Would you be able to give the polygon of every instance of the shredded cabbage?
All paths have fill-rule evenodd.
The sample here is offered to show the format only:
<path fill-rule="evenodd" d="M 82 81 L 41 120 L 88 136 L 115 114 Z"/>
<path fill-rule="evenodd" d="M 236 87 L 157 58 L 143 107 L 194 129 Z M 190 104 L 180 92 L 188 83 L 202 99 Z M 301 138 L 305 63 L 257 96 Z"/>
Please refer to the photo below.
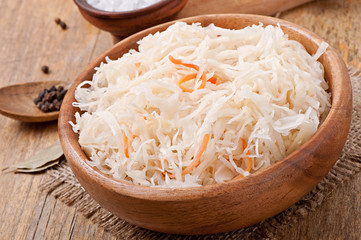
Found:
<path fill-rule="evenodd" d="M 98 67 L 93 79 L 78 86 L 75 95 L 77 101 L 72 104 L 86 113 L 75 115 L 76 122 L 72 124 L 74 132 L 79 133 L 79 143 L 89 159 L 88 163 L 114 178 L 139 185 L 169 187 L 186 187 L 199 186 L 229 181 L 238 176 L 246 176 L 268 167 L 291 153 L 312 136 L 329 111 L 330 105 L 330 95 L 327 91 L 328 85 L 324 78 L 324 68 L 317 60 L 328 47 L 324 43 L 314 56 L 310 55 L 300 43 L 289 39 L 279 26 L 271 26 L 255 25 L 238 30 L 223 29 L 212 24 L 206 27 L 196 24 L 189 25 L 178 21 L 169 27 L 166 31 L 147 36 L 139 41 L 139 51 L 131 50 L 115 61 L 109 59 Z M 184 174 L 184 170 L 191 165 L 205 140 L 208 133 L 210 137 L 199 162 L 189 173 Z M 195 79 L 182 83 L 184 87 L 190 88 L 193 92 L 184 92 L 178 83 L 181 78 L 190 74 L 196 74 Z M 198 71 L 193 68 L 171 62 L 169 55 L 186 63 L 198 66 Z M 213 77 L 219 79 L 219 85 L 207 81 L 205 87 L 201 88 L 203 72 L 208 80 Z"/>

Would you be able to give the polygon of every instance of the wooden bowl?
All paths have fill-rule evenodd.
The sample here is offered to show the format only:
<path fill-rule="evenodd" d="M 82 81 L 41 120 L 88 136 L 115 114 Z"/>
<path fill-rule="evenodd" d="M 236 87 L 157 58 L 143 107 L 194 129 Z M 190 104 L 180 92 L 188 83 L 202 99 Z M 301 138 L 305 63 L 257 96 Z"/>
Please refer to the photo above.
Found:
<path fill-rule="evenodd" d="M 117 12 L 112 12 L 100 10 L 93 7 L 84 0 L 74 0 L 79 9 L 80 12 L 85 19 L 95 26 L 103 30 L 111 33 L 113 37 L 114 43 L 119 41 L 130 35 L 152 26 L 172 20 L 184 6 L 188 0 L 162 0 L 157 3 L 144 8 L 131 11 Z"/>
<path fill-rule="evenodd" d="M 207 234 L 234 230 L 251 225 L 273 216 L 293 205 L 320 182 L 333 166 L 340 154 L 346 139 L 351 119 L 352 103 L 350 79 L 344 62 L 332 47 L 328 47 L 320 59 L 325 69 L 325 77 L 329 84 L 332 95 L 332 106 L 327 117 L 312 138 L 287 157 L 268 168 L 243 179 L 218 184 L 189 188 L 156 188 L 134 185 L 113 179 L 86 164 L 87 158 L 78 143 L 78 135 L 73 132 L 69 122 L 74 121 L 74 113 L 80 110 L 73 107 L 75 87 L 83 81 L 91 79 L 95 69 L 108 55 L 112 60 L 120 57 L 131 48 L 137 48 L 137 41 L 150 33 L 165 30 L 171 23 L 167 23 L 140 32 L 118 43 L 100 56 L 82 72 L 68 92 L 62 106 L 59 122 L 60 139 L 66 156 L 73 172 L 86 191 L 102 206 L 119 217 L 133 224 L 149 229 L 166 233 L 189 234 Z M 210 15 L 193 17 L 181 20 L 188 23 L 199 22 L 206 26 L 211 23 L 224 28 L 237 29 L 261 22 L 265 25 L 274 25 L 279 24 L 283 30 L 289 37 L 302 43 L 310 54 L 315 53 L 322 39 L 304 28 L 283 20 L 263 16 L 234 14 L 236 15 Z"/>

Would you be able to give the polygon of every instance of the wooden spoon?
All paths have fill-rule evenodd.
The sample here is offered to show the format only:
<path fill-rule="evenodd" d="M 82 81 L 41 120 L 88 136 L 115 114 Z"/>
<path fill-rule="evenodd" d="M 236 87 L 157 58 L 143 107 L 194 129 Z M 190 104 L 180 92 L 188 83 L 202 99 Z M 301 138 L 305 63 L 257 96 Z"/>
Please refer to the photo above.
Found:
<path fill-rule="evenodd" d="M 33 101 L 39 94 L 45 88 L 49 88 L 54 85 L 59 86 L 61 85 L 66 87 L 68 83 L 63 81 L 48 81 L 44 82 L 32 82 L 26 83 L 7 86 L 0 89 L 0 113 L 8 117 L 24 122 L 41 122 L 52 121 L 57 119 L 60 111 L 55 111 L 44 113 L 35 105 Z"/>

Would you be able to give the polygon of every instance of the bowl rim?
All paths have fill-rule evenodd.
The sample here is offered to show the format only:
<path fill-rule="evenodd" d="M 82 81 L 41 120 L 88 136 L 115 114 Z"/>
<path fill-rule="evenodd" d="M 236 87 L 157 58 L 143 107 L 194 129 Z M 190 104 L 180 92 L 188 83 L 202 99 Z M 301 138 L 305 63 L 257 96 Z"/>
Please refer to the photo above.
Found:
<path fill-rule="evenodd" d="M 238 191 L 248 187 L 255 187 L 255 184 L 261 179 L 270 180 L 277 175 L 278 171 L 286 171 L 291 168 L 300 168 L 299 164 L 301 160 L 296 161 L 303 154 L 307 154 L 308 147 L 315 143 L 320 144 L 321 137 L 327 132 L 330 137 L 329 129 L 334 117 L 346 112 L 338 107 L 340 106 L 347 107 L 352 104 L 350 98 L 342 98 L 343 91 L 349 91 L 351 94 L 351 86 L 349 77 L 343 77 L 342 73 L 347 73 L 346 66 L 340 56 L 330 45 L 320 58 L 337 60 L 338 66 L 329 70 L 334 79 L 341 79 L 344 89 L 332 89 L 332 99 L 330 111 L 324 121 L 319 127 L 313 136 L 293 152 L 281 160 L 267 168 L 242 179 L 220 183 L 197 187 L 178 188 L 162 187 L 153 187 L 137 185 L 112 178 L 86 163 L 87 158 L 81 149 L 79 144 L 73 145 L 70 142 L 69 136 L 62 127 L 63 124 L 68 124 L 66 128 L 71 129 L 69 122 L 75 116 L 67 115 L 64 111 L 64 107 L 61 108 L 59 122 L 59 133 L 62 146 L 72 169 L 76 168 L 86 175 L 82 177 L 95 179 L 103 187 L 113 192 L 139 199 L 159 201 L 173 201 L 194 200 L 206 197 L 212 197 L 220 194 L 224 194 L 224 189 L 232 189 L 232 192 Z M 251 14 L 211 14 L 180 19 L 152 27 L 137 33 L 121 41 L 103 53 L 90 64 L 87 69 L 93 69 L 111 53 L 113 49 L 119 47 L 126 41 L 134 41 L 145 36 L 150 32 L 155 33 L 155 30 L 164 28 L 177 21 L 196 22 L 198 17 L 203 17 L 211 19 L 215 16 L 229 18 L 256 18 L 265 25 L 274 25 L 276 21 L 281 27 L 305 36 L 312 42 L 318 46 L 325 41 L 314 33 L 302 27 L 288 21 L 271 17 Z M 318 176 L 314 176 L 306 170 L 302 173 L 315 179 L 316 183 L 308 190 L 310 190 L 323 178 L 330 169 Z M 87 70 L 84 70 L 75 81 L 67 93 L 73 92 L 80 81 L 87 74 Z M 351 116 L 345 118 L 345 123 L 349 124 L 351 120 Z M 64 102 L 70 101 L 72 97 L 67 94 Z M 330 164 L 334 165 L 336 160 Z M 74 133 L 69 135 L 79 135 Z M 340 71 L 333 70 L 338 68 Z"/>
<path fill-rule="evenodd" d="M 142 15 L 153 12 L 156 10 L 161 8 L 175 1 L 179 1 L 180 3 L 185 0 L 161 0 L 157 2 L 146 7 L 141 8 L 133 10 L 121 11 L 107 11 L 99 9 L 96 8 L 91 5 L 85 0 L 73 0 L 77 6 L 85 11 L 90 15 L 100 18 L 127 18 L 139 15 Z"/>

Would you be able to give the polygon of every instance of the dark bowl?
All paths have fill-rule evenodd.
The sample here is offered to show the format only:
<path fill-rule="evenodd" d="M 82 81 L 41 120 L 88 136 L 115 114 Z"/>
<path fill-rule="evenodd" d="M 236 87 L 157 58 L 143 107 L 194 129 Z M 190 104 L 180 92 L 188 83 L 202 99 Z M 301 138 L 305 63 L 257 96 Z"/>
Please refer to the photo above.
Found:
<path fill-rule="evenodd" d="M 74 0 L 79 9 L 80 12 L 85 19 L 92 24 L 100 29 L 111 33 L 115 43 L 128 36 L 135 33 L 155 25 L 169 21 L 175 18 L 179 11 L 181 11 L 188 0 L 163 0 L 147 7 L 130 11 L 118 12 L 111 12 L 97 9 L 88 4 L 86 0 Z"/>

